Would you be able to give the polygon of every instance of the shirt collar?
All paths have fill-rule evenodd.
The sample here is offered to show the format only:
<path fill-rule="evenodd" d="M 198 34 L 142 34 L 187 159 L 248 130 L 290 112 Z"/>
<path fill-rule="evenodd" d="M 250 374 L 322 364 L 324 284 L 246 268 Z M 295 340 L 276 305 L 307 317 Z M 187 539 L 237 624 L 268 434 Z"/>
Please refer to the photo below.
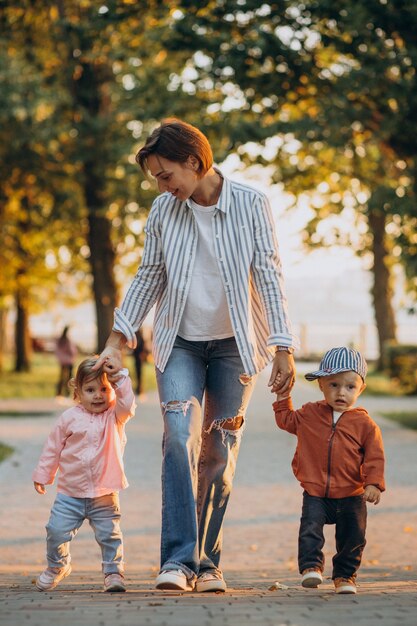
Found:
<path fill-rule="evenodd" d="M 221 171 L 215 166 L 212 168 L 223 178 L 223 182 L 222 189 L 220 195 L 216 204 L 216 208 L 223 212 L 223 213 L 227 214 L 229 208 L 231 196 L 231 181 L 221 173 Z M 191 208 L 190 202 L 188 198 L 185 202 L 186 208 Z"/>

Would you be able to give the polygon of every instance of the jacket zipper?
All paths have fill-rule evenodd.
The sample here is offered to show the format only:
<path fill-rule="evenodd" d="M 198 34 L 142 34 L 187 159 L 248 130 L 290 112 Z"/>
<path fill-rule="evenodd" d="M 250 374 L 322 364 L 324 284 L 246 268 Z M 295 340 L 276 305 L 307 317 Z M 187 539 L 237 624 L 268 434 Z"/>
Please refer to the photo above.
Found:
<path fill-rule="evenodd" d="M 329 492 L 330 486 L 330 482 L 331 474 L 330 476 L 331 468 L 331 455 L 334 436 L 336 427 L 336 423 L 334 421 L 334 415 L 332 411 L 332 428 L 330 436 L 328 442 L 328 449 L 327 472 L 327 479 L 325 491 L 325 496 L 327 499 Z"/>

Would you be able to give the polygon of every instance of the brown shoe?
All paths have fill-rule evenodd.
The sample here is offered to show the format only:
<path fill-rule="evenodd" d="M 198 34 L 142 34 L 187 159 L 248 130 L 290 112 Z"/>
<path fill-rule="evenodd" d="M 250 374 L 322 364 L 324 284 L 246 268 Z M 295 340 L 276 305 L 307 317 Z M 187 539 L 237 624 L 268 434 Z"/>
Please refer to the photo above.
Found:
<path fill-rule="evenodd" d="M 357 590 L 355 579 L 351 577 L 346 578 L 340 577 L 334 579 L 335 591 L 336 593 L 345 594 L 356 594 Z"/>
<path fill-rule="evenodd" d="M 301 581 L 301 585 L 306 588 L 317 588 L 323 581 L 322 574 L 319 568 L 308 568 L 303 570 L 301 574 L 302 576 Z"/>

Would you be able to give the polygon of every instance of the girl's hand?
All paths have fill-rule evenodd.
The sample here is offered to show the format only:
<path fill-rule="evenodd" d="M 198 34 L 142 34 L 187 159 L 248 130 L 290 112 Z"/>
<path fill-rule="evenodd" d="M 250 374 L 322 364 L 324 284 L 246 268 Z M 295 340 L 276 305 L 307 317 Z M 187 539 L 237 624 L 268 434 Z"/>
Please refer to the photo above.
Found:
<path fill-rule="evenodd" d="M 112 330 L 106 343 L 106 346 L 99 356 L 96 363 L 92 368 L 94 371 L 99 369 L 106 362 L 108 369 L 114 372 L 118 372 L 122 367 L 122 350 L 126 343 L 126 338 L 120 333 Z"/>
<path fill-rule="evenodd" d="M 43 484 L 36 482 L 34 482 L 34 487 L 35 489 L 39 494 L 44 495 L 46 492 L 45 486 Z"/>
<path fill-rule="evenodd" d="M 111 367 L 109 366 L 107 361 L 105 361 L 103 365 L 103 371 L 106 373 L 108 381 L 112 384 L 116 384 L 120 379 L 124 377 L 124 375 L 120 370 L 116 371 Z"/>
<path fill-rule="evenodd" d="M 96 363 L 92 369 L 96 370 L 102 367 L 106 373 L 112 375 L 119 371 L 122 367 L 122 363 L 121 350 L 110 346 L 107 346 L 100 355 Z"/>

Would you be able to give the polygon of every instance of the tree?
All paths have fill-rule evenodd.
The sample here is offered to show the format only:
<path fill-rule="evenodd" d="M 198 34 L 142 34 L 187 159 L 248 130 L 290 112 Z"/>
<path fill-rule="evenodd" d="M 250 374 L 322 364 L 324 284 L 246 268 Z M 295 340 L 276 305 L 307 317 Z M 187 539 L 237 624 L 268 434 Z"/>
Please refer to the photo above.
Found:
<path fill-rule="evenodd" d="M 1 14 L 0 63 L 0 73 L 2 85 L 2 105 L 0 111 L 0 121 L 2 137 L 0 144 L 1 173 L 0 208 L 0 224 L 2 232 L 2 245 L 0 252 L 2 271 L 0 298 L 3 305 L 13 298 L 16 312 L 15 339 L 15 370 L 26 371 L 30 364 L 29 318 L 31 312 L 42 306 L 55 295 L 60 270 L 65 269 L 65 263 L 52 265 L 49 261 L 52 254 L 58 259 L 64 247 L 69 245 L 69 230 L 62 228 L 62 214 L 73 205 L 69 202 L 68 185 L 60 170 L 59 127 L 56 123 L 57 111 L 55 96 L 42 79 L 41 71 L 33 50 L 31 32 L 22 27 L 17 40 L 10 36 L 10 31 L 7 27 L 10 14 L 6 11 Z M 71 241 L 76 242 L 78 237 L 72 235 Z"/>
<path fill-rule="evenodd" d="M 39 224 L 40 232 L 48 225 L 58 235 L 57 248 L 51 246 L 47 253 L 54 258 L 54 275 L 65 281 L 59 250 L 66 246 L 70 258 L 65 268 L 85 268 L 85 260 L 90 264 L 97 315 L 98 349 L 102 348 L 113 322 L 113 311 L 118 299 L 115 271 L 116 254 L 129 256 L 129 268 L 138 262 L 138 253 L 132 261 L 133 252 L 140 246 L 142 234 L 138 229 L 138 223 L 146 211 L 139 203 L 150 200 L 151 192 L 144 182 L 138 191 L 138 173 L 133 154 L 136 142 L 158 116 L 167 111 L 168 101 L 160 96 L 167 89 L 174 59 L 166 59 L 166 53 L 155 54 L 156 42 L 150 25 L 162 22 L 170 14 L 161 2 L 149 2 L 146 8 L 113 1 L 99 7 L 95 2 L 49 1 L 36 6 L 27 0 L 6 4 L 2 17 L 2 42 L 6 60 L 2 79 L 10 88 L 10 98 L 4 108 L 2 138 L 12 140 L 4 143 L 4 162 L 10 165 L 3 181 L 14 172 L 20 173 L 12 185 L 4 186 L 4 200 L 6 205 L 21 192 L 25 180 L 32 180 L 31 202 L 39 197 L 39 205 L 16 212 L 15 226 L 32 239 L 35 230 L 32 220 L 22 224 L 22 215 L 45 214 L 45 223 Z M 25 292 L 25 311 L 33 306 L 34 290 L 44 272 L 46 250 L 33 251 L 39 263 L 34 266 L 32 256 L 21 248 L 20 274 L 11 275 L 10 289 L 14 291 L 30 268 L 30 284 Z M 16 254 L 16 237 L 5 252 L 10 258 Z M 85 278 L 79 272 L 77 284 L 85 288 Z M 19 338 L 26 333 L 20 327 L 15 334 Z M 49 196 L 46 205 L 41 194 Z"/>
<path fill-rule="evenodd" d="M 414 4 L 401 0 L 387 2 L 371 1 L 359 6 L 352 1 L 313 0 L 302 3 L 279 1 L 260 4 L 251 0 L 236 3 L 231 1 L 194 3 L 184 0 L 179 3 L 175 25 L 164 43 L 171 50 L 180 45 L 193 56 L 194 86 L 197 93 L 210 94 L 220 102 L 210 102 L 205 110 L 217 127 L 223 127 L 224 153 L 237 149 L 248 162 L 254 159 L 244 146 L 247 141 L 264 143 L 273 136 L 281 137 L 274 157 L 267 159 L 258 152 L 255 160 L 276 165 L 275 181 L 279 180 L 295 194 L 309 190 L 315 197 L 320 189 L 330 190 L 315 208 L 317 214 L 308 227 L 306 240 L 310 245 L 323 242 L 314 228 L 327 216 L 354 208 L 367 228 L 358 244 L 358 253 L 372 253 L 374 281 L 372 293 L 381 354 L 386 340 L 395 339 L 395 320 L 392 306 L 391 269 L 393 263 L 403 262 L 410 277 L 416 243 L 415 174 L 416 67 L 417 47 L 414 33 L 417 25 L 417 12 Z M 336 229 L 334 241 L 343 241 Z M 348 195 L 351 205 L 343 205 Z M 414 277 L 409 287 L 417 287 Z"/>

